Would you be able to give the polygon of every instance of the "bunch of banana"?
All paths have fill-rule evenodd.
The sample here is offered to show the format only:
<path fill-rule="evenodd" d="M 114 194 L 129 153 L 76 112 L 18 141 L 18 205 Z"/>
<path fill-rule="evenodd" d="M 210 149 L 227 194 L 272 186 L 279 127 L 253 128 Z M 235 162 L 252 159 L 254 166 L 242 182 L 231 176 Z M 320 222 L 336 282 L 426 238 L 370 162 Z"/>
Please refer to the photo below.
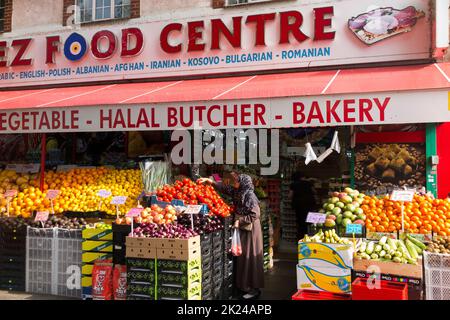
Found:
<path fill-rule="evenodd" d="M 321 230 L 317 233 L 314 236 L 310 237 L 306 234 L 302 242 L 313 242 L 339 244 L 349 244 L 351 243 L 348 239 L 339 237 L 334 229 L 332 229 L 324 232 Z"/>

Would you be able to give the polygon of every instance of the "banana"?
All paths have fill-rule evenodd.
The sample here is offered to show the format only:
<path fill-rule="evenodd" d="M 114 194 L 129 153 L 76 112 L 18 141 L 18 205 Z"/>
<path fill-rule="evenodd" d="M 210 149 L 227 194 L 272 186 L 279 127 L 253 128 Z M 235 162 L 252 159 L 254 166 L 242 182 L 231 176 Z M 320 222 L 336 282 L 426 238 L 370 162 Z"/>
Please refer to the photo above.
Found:
<path fill-rule="evenodd" d="M 298 257 L 299 260 L 306 259 L 314 259 L 326 261 L 332 264 L 341 268 L 345 269 L 352 268 L 346 265 L 342 258 L 338 255 L 336 251 L 328 246 L 320 243 L 308 243 L 306 244 L 299 244 L 299 248 Z"/>
<path fill-rule="evenodd" d="M 338 293 L 346 293 L 350 292 L 350 285 L 349 277 L 330 276 L 323 273 L 317 271 L 307 266 L 300 266 L 312 284 L 313 284 L 318 288 L 325 291 L 329 292 Z"/>

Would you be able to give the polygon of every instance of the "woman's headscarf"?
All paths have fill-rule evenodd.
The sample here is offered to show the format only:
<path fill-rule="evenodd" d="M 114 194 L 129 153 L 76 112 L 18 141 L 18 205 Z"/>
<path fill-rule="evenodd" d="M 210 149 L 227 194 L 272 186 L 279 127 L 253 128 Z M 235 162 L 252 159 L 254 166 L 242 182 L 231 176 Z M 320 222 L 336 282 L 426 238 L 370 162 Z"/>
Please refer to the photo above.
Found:
<path fill-rule="evenodd" d="M 235 204 L 235 210 L 237 214 L 242 215 L 248 215 L 251 211 L 259 202 L 254 192 L 254 186 L 251 177 L 244 174 L 238 175 L 239 189 L 236 191 L 234 200 Z"/>

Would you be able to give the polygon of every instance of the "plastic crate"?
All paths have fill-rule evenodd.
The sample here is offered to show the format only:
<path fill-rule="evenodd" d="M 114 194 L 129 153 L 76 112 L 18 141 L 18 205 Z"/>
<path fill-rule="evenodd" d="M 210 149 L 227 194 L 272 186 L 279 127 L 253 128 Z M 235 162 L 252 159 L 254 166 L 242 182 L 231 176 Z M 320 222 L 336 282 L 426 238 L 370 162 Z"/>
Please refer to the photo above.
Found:
<path fill-rule="evenodd" d="M 202 259 L 202 270 L 203 272 L 211 270 L 213 265 L 213 260 L 212 256 L 211 256 L 204 258 L 203 256 Z"/>
<path fill-rule="evenodd" d="M 29 227 L 27 235 L 26 264 L 26 291 L 32 293 L 52 295 L 52 284 L 53 280 L 52 273 L 54 269 L 53 262 L 56 261 L 56 252 L 54 248 L 54 237 L 55 229 L 41 229 Z"/>
<path fill-rule="evenodd" d="M 355 300 L 408 300 L 408 286 L 406 283 L 402 283 L 380 280 L 376 280 L 380 282 L 379 283 L 379 288 L 377 288 L 375 284 L 371 285 L 367 283 L 368 279 L 364 278 L 357 278 L 352 284 L 352 299 Z"/>
<path fill-rule="evenodd" d="M 304 290 L 300 290 L 292 296 L 292 300 L 351 300 L 352 296 L 349 294 L 342 294 L 326 292 L 322 291 Z"/>
<path fill-rule="evenodd" d="M 424 255 L 424 265 L 425 287 L 426 292 L 425 296 L 427 300 L 450 300 L 450 254 L 441 254 L 426 252 L 425 250 Z"/>

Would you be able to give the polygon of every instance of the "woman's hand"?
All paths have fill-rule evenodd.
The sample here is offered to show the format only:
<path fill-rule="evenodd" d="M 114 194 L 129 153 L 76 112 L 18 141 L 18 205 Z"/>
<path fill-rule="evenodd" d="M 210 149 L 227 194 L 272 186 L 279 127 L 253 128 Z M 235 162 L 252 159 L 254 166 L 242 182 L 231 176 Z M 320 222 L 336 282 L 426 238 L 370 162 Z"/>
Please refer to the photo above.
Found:
<path fill-rule="evenodd" d="M 234 224 L 234 228 L 238 229 L 239 227 L 239 220 L 236 220 Z"/>
<path fill-rule="evenodd" d="M 197 180 L 197 183 L 203 184 L 207 183 L 209 184 L 213 184 L 213 180 L 209 178 L 201 178 Z"/>

